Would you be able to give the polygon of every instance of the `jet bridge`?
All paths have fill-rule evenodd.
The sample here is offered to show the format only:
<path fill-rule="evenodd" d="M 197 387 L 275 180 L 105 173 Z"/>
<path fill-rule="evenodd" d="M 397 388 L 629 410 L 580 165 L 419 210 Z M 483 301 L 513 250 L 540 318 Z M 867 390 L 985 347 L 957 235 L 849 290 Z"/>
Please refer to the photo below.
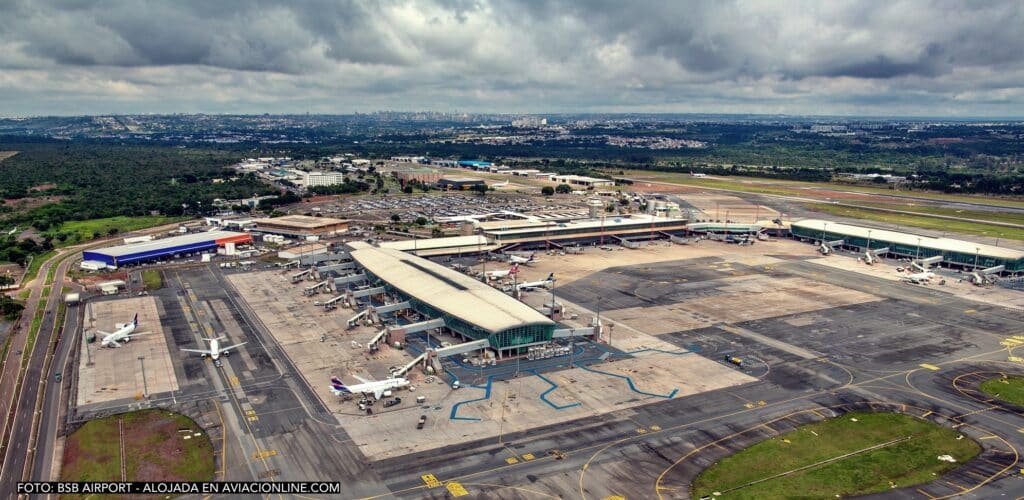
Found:
<path fill-rule="evenodd" d="M 980 286 L 992 283 L 995 280 L 991 277 L 1006 270 L 1004 265 L 1000 265 L 976 271 L 971 273 L 971 283 Z"/>
<path fill-rule="evenodd" d="M 346 284 L 359 282 L 368 280 L 365 273 L 356 273 L 336 278 L 335 277 L 333 282 L 335 289 L 340 289 Z"/>
<path fill-rule="evenodd" d="M 921 272 L 925 272 L 933 265 L 937 265 L 943 261 L 943 257 L 940 255 L 924 259 L 916 260 L 911 263 L 911 266 Z"/>
<path fill-rule="evenodd" d="M 355 268 L 355 263 L 350 261 L 330 265 L 317 267 L 313 268 L 317 277 L 321 278 L 327 273 L 339 271 L 350 270 Z"/>
<path fill-rule="evenodd" d="M 291 276 L 291 283 L 297 283 L 301 281 L 307 277 L 311 273 L 312 269 L 306 269 L 306 270 L 296 273 Z"/>
<path fill-rule="evenodd" d="M 372 308 L 364 308 L 364 309 L 349 319 L 347 321 L 347 328 L 353 328 L 357 324 L 359 320 L 367 316 L 371 309 Z"/>
<path fill-rule="evenodd" d="M 818 251 L 824 255 L 828 255 L 834 252 L 835 247 L 842 246 L 845 242 L 845 240 L 835 240 L 831 241 L 823 241 L 819 244 Z"/>
<path fill-rule="evenodd" d="M 874 249 L 870 249 L 865 252 L 864 257 L 864 262 L 869 265 L 873 265 L 876 261 L 877 262 L 881 255 L 889 252 L 889 247 L 883 247 L 885 248 Z"/>
<path fill-rule="evenodd" d="M 474 351 L 485 349 L 490 347 L 489 340 L 485 338 L 485 339 L 476 340 L 446 347 L 441 347 L 434 350 L 435 355 L 439 358 L 447 357 Z"/>
<path fill-rule="evenodd" d="M 598 329 L 595 327 L 588 327 L 584 328 L 555 329 L 552 338 L 564 338 L 588 336 L 596 335 Z"/>
<path fill-rule="evenodd" d="M 325 280 L 318 283 L 312 286 L 306 287 L 303 291 L 304 295 L 309 296 L 315 295 L 321 291 L 330 291 L 329 282 Z"/>

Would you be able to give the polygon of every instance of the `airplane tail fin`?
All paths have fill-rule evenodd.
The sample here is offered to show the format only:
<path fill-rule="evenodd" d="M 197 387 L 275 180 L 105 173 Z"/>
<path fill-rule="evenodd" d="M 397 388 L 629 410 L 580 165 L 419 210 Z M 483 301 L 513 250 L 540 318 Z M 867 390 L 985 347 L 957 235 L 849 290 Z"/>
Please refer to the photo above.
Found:
<path fill-rule="evenodd" d="M 553 271 L 551 274 L 550 272 L 548 276 L 546 279 L 546 281 L 554 281 L 554 276 Z"/>
<path fill-rule="evenodd" d="M 338 377 L 332 375 L 331 380 L 332 389 L 336 392 L 343 393 L 351 393 L 351 392 Z"/>
<path fill-rule="evenodd" d="M 210 342 L 208 341 L 216 340 L 220 341 L 221 340 L 225 340 L 228 338 L 227 337 L 222 335 L 212 338 L 204 338 L 204 340 Z"/>
<path fill-rule="evenodd" d="M 133 319 L 132 324 L 137 327 L 138 325 L 138 315 L 139 314 L 135 313 Z"/>

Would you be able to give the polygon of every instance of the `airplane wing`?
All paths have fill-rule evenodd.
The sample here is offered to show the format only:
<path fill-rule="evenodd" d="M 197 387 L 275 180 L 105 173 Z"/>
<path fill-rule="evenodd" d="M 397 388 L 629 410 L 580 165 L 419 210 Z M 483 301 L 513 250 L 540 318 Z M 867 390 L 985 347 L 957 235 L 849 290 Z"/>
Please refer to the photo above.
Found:
<path fill-rule="evenodd" d="M 383 395 L 384 390 L 385 389 L 381 388 L 380 389 L 376 389 L 373 391 L 375 398 L 379 400 Z"/>
<path fill-rule="evenodd" d="M 182 351 L 188 352 L 192 352 L 204 354 L 211 354 L 209 350 L 195 349 L 179 349 Z"/>
<path fill-rule="evenodd" d="M 138 332 L 140 333 L 135 333 L 123 336 L 126 338 L 129 337 L 134 337 L 142 335 L 148 335 L 154 333 L 152 332 Z"/>
<path fill-rule="evenodd" d="M 241 343 L 225 347 L 218 348 L 220 352 L 225 352 L 227 351 L 241 346 L 247 344 L 247 342 L 243 342 Z"/>
<path fill-rule="evenodd" d="M 362 383 L 367 384 L 371 383 L 371 381 L 357 375 L 351 375 Z"/>
<path fill-rule="evenodd" d="M 109 336 L 113 334 L 112 333 L 99 330 L 95 330 L 95 332 L 101 334 L 105 336 Z"/>
<path fill-rule="evenodd" d="M 112 346 L 113 347 L 118 348 L 122 347 L 122 344 L 116 341 L 112 341 L 108 343 L 108 346 Z"/>

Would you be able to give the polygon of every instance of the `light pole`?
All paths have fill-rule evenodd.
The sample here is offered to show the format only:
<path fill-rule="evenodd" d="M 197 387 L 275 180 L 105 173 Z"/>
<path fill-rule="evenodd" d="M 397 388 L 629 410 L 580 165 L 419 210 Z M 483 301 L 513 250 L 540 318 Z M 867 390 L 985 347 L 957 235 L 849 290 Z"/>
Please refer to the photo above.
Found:
<path fill-rule="evenodd" d="M 555 315 L 555 290 L 556 280 L 552 272 L 551 279 L 551 307 L 550 312 L 552 321 L 554 321 Z"/>
<path fill-rule="evenodd" d="M 867 232 L 868 236 L 867 243 L 867 247 L 866 249 L 869 253 L 871 249 L 871 232 L 873 232 L 869 229 Z"/>
<path fill-rule="evenodd" d="M 138 360 L 140 361 L 140 368 L 141 368 L 144 385 L 144 397 L 148 397 L 148 387 L 145 374 L 144 363 L 144 356 L 138 356 Z"/>
<path fill-rule="evenodd" d="M 980 248 L 978 247 L 976 247 L 976 253 L 974 265 L 974 269 L 977 270 L 978 266 L 978 261 L 980 252 Z"/>
<path fill-rule="evenodd" d="M 917 238 L 918 243 L 917 248 L 917 252 L 916 259 L 919 260 L 920 260 L 920 252 L 921 242 L 921 238 Z"/>

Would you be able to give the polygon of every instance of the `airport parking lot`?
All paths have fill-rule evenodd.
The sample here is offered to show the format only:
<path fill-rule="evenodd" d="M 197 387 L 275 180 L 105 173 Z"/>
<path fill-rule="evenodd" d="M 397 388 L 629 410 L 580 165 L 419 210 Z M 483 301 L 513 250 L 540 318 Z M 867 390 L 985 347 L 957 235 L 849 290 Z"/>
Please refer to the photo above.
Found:
<path fill-rule="evenodd" d="M 342 204 L 340 210 L 346 213 L 360 214 L 365 212 L 374 213 L 380 212 L 397 213 L 407 220 L 411 220 L 421 216 L 431 219 L 456 216 L 475 215 L 504 211 L 524 212 L 568 210 L 581 208 L 583 200 L 575 201 L 554 202 L 547 199 L 507 194 L 490 194 L 484 197 L 466 194 L 425 195 L 409 195 L 374 198 L 368 197 L 356 198 Z"/>

